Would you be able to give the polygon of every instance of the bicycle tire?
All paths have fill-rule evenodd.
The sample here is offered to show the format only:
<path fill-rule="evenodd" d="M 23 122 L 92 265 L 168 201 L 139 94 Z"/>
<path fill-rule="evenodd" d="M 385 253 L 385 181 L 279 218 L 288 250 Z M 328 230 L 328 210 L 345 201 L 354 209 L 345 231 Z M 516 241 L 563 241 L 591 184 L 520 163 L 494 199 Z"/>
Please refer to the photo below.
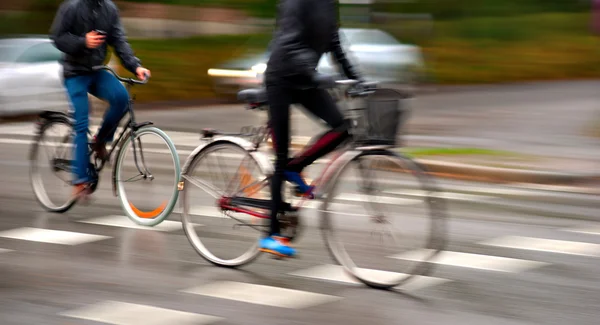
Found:
<path fill-rule="evenodd" d="M 328 187 L 324 190 L 325 198 L 321 206 L 321 227 L 323 238 L 330 253 L 334 260 L 343 266 L 344 270 L 354 278 L 370 287 L 381 289 L 387 289 L 395 287 L 400 287 L 417 276 L 429 275 L 433 270 L 433 264 L 429 262 L 435 258 L 446 245 L 446 210 L 444 201 L 437 195 L 430 195 L 439 191 L 433 178 L 428 175 L 423 167 L 415 161 L 408 157 L 385 149 L 376 149 L 351 152 L 347 152 L 347 157 L 340 157 L 341 161 L 340 167 L 333 171 L 333 175 L 330 179 Z M 421 189 L 428 194 L 426 200 L 431 224 L 426 245 L 431 254 L 417 263 L 410 271 L 391 281 L 381 281 L 372 279 L 360 274 L 360 269 L 356 265 L 344 247 L 337 239 L 335 230 L 332 225 L 331 218 L 328 207 L 337 187 L 340 183 L 341 175 L 352 163 L 365 156 L 383 156 L 407 166 L 409 171 L 419 180 Z"/>
<path fill-rule="evenodd" d="M 125 155 L 127 151 L 126 149 L 131 143 L 132 138 L 129 133 L 123 142 L 120 146 L 115 163 L 115 172 L 116 192 L 124 212 L 128 218 L 138 225 L 153 227 L 159 224 L 169 216 L 173 210 L 178 199 L 179 192 L 178 187 L 180 172 L 180 162 L 178 154 L 174 145 L 171 139 L 164 131 L 152 126 L 146 126 L 135 131 L 134 138 L 136 139 L 140 136 L 147 134 L 152 134 L 158 136 L 167 144 L 169 153 L 173 161 L 174 167 L 173 176 L 175 180 L 173 185 L 171 197 L 162 211 L 157 216 L 150 218 L 140 217 L 131 206 L 124 189 L 122 183 L 118 182 L 121 178 L 123 164 Z"/>
<path fill-rule="evenodd" d="M 197 154 L 191 156 L 186 164 L 182 174 L 183 190 L 181 203 L 183 208 L 181 214 L 184 231 L 188 240 L 193 248 L 201 257 L 214 265 L 223 267 L 234 268 L 242 266 L 255 260 L 261 253 L 258 248 L 259 235 L 254 245 L 250 247 L 243 253 L 235 258 L 227 259 L 220 258 L 207 247 L 195 230 L 195 224 L 192 222 L 189 204 L 191 200 L 189 197 L 189 187 L 193 185 L 189 179 L 198 165 L 202 161 L 213 152 L 229 148 L 244 154 L 252 160 L 258 167 L 260 172 L 264 175 L 268 173 L 261 162 L 260 162 L 253 156 L 242 146 L 236 143 L 225 140 L 221 140 L 210 143 L 197 152 Z"/>
<path fill-rule="evenodd" d="M 66 126 L 70 130 L 72 130 L 72 124 L 67 118 L 58 118 L 46 120 L 39 126 L 39 131 L 35 138 L 30 151 L 30 179 L 35 198 L 46 211 L 57 213 L 63 213 L 68 211 L 75 205 L 77 200 L 75 198 L 71 197 L 61 205 L 53 205 L 52 201 L 49 197 L 46 190 L 43 186 L 37 165 L 40 143 L 44 139 L 46 131 L 53 125 L 61 124 Z M 70 134 L 65 142 L 72 143 L 72 132 Z"/>

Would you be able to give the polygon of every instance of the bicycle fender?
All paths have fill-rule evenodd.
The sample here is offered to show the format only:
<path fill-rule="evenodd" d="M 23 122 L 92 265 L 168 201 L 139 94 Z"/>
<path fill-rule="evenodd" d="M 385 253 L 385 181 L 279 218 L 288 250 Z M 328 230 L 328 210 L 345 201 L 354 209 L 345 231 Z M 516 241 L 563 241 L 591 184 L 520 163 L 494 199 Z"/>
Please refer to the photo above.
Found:
<path fill-rule="evenodd" d="M 342 154 L 329 165 L 326 168 L 320 179 L 319 184 L 323 184 L 321 186 L 317 186 L 317 192 L 314 194 L 318 197 L 321 197 L 326 194 L 331 190 L 331 180 L 337 177 L 342 170 L 344 166 L 363 153 L 365 151 L 359 150 L 348 150 Z"/>

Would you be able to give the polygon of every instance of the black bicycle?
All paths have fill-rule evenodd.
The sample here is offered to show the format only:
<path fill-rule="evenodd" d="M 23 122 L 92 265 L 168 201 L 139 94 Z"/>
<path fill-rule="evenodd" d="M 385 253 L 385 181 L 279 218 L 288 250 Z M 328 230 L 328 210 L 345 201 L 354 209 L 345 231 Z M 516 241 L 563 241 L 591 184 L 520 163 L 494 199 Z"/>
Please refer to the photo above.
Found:
<path fill-rule="evenodd" d="M 105 165 L 110 163 L 116 152 L 112 174 L 112 194 L 117 196 L 127 217 L 139 225 L 154 226 L 160 223 L 170 215 L 178 198 L 178 185 L 180 173 L 180 162 L 175 146 L 167 134 L 154 126 L 152 122 L 136 123 L 133 107 L 135 98 L 130 96 L 127 112 L 120 122 L 129 117 L 109 151 L 109 157 L 105 160 L 99 159 L 92 149 L 92 130 L 88 130 L 89 166 L 88 170 L 93 181 L 92 192 L 98 191 L 99 185 L 99 176 Z M 74 206 L 77 200 L 72 194 L 74 134 L 73 126 L 74 122 L 70 114 L 59 112 L 46 111 L 40 114 L 35 139 L 30 152 L 30 177 L 35 195 L 40 204 L 49 212 L 64 213 Z M 130 90 L 133 85 L 142 85 L 148 83 L 148 78 L 142 81 L 120 77 L 114 70 L 107 66 L 94 67 L 96 71 L 105 70 L 111 73 Z M 46 169 L 50 172 L 49 183 L 44 179 Z M 60 193 L 66 188 L 66 195 Z M 128 186 L 140 186 L 132 189 Z M 42 157 L 45 152 L 48 157 Z"/>

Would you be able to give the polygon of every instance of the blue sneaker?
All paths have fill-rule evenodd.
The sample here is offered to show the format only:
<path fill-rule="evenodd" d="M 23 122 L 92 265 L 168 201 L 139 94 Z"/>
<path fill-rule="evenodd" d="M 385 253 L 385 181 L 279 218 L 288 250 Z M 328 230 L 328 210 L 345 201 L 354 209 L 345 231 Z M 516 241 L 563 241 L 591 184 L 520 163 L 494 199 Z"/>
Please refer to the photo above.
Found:
<path fill-rule="evenodd" d="M 306 183 L 301 174 L 297 172 L 285 171 L 284 172 L 284 176 L 286 180 L 287 181 L 296 184 L 296 193 L 302 196 L 308 195 L 308 196 L 312 195 L 312 191 L 314 187 L 307 184 Z"/>
<path fill-rule="evenodd" d="M 293 257 L 296 253 L 295 249 L 289 246 L 289 240 L 283 237 L 276 235 L 275 235 L 261 239 L 259 243 L 259 247 L 260 251 L 276 255 L 282 257 Z"/>

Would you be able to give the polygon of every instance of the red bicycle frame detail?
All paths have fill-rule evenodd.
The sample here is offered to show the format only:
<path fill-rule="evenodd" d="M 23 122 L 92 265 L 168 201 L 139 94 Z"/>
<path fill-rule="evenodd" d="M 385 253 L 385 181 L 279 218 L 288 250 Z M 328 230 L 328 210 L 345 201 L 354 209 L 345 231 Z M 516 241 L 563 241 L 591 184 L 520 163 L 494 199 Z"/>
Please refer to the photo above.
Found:
<path fill-rule="evenodd" d="M 232 211 L 247 214 L 259 218 L 266 219 L 270 219 L 270 215 L 257 212 L 243 207 L 235 206 L 231 205 L 231 197 L 227 197 L 223 196 L 218 200 L 218 204 L 221 209 L 225 211 Z M 317 186 L 321 181 L 323 176 L 327 174 L 327 172 L 333 164 L 343 153 L 343 151 L 338 151 L 327 164 L 325 168 L 322 172 L 320 176 L 312 182 L 310 186 L 313 186 L 313 188 L 317 188 Z M 271 137 L 271 146 L 273 150 L 275 150 L 276 144 L 272 136 L 272 129 L 268 123 L 266 129 L 267 134 Z M 303 197 L 299 203 L 295 208 L 301 208 L 306 200 L 311 200 L 307 197 Z M 268 140 L 268 138 L 264 140 Z M 257 146 L 259 145 L 257 142 Z"/>

